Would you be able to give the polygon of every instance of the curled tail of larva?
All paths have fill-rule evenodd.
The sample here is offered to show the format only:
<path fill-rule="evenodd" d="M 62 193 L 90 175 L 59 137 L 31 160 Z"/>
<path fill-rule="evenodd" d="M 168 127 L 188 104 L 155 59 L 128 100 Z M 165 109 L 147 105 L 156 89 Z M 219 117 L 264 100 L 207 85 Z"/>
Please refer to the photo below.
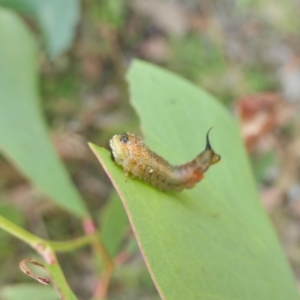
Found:
<path fill-rule="evenodd" d="M 209 139 L 209 135 L 210 131 L 214 128 L 212 127 L 207 131 L 206 138 L 206 145 L 205 150 L 212 150 L 212 149 Z"/>
<path fill-rule="evenodd" d="M 208 131 L 206 135 L 206 145 L 205 150 L 200 153 L 191 163 L 194 165 L 195 171 L 203 173 L 206 172 L 209 167 L 214 164 L 220 161 L 221 157 L 220 155 L 215 153 L 211 146 L 209 138 L 209 134 L 211 130 L 214 127 L 211 127 Z"/>
<path fill-rule="evenodd" d="M 205 150 L 200 153 L 195 159 L 188 163 L 180 166 L 177 169 L 177 171 L 187 177 L 186 186 L 188 188 L 192 187 L 203 178 L 203 174 L 208 170 L 210 166 L 220 161 L 221 157 L 220 155 L 215 153 L 211 146 L 209 138 L 209 134 L 212 128 L 210 128 L 207 133 L 206 136 L 206 143 Z"/>

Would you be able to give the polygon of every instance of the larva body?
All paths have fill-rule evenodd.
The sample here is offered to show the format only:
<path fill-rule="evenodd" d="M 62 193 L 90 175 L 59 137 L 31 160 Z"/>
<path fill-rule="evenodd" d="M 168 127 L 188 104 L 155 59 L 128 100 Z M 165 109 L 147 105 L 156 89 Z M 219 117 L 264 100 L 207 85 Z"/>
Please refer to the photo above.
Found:
<path fill-rule="evenodd" d="M 220 156 L 213 151 L 210 146 L 207 133 L 207 142 L 206 149 L 193 160 L 186 164 L 178 166 L 173 166 L 164 159 L 149 149 L 143 142 L 141 138 L 129 133 L 124 133 L 121 135 L 115 135 L 110 141 L 110 145 L 113 157 L 117 164 L 122 166 L 126 175 L 131 175 L 132 177 L 136 177 L 163 191 L 181 191 L 186 188 L 191 188 L 203 178 L 203 174 L 210 166 L 220 160 Z"/>

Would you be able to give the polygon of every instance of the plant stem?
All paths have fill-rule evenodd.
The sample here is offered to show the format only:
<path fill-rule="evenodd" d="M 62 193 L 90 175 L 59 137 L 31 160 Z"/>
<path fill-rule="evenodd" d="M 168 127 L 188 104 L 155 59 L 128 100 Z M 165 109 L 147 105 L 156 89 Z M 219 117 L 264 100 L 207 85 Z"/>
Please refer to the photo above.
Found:
<path fill-rule="evenodd" d="M 87 245 L 93 244 L 97 238 L 97 233 L 86 235 L 81 237 L 66 241 L 48 241 L 40 238 L 34 235 L 29 232 L 6 219 L 0 215 L 0 228 L 26 243 L 26 244 L 30 245 L 33 249 L 37 250 L 41 253 L 45 249 L 53 251 L 62 252 L 70 252 Z M 100 253 L 105 257 L 104 261 L 108 260 L 105 251 Z"/>
<path fill-rule="evenodd" d="M 10 221 L 6 219 L 0 215 L 0 228 L 26 243 L 35 249 L 35 245 L 46 242 L 44 240 L 34 235 L 20 227 Z"/>
<path fill-rule="evenodd" d="M 106 296 L 114 266 L 112 260 L 100 239 L 100 236 L 91 219 L 87 219 L 86 223 L 90 225 L 84 229 L 86 229 L 86 235 L 78 238 L 67 241 L 48 241 L 40 238 L 20 227 L 0 215 L 0 228 L 26 243 L 39 253 L 49 265 L 57 263 L 55 252 L 70 252 L 87 245 L 91 245 L 95 252 L 104 263 L 104 267 L 103 276 L 100 280 L 96 288 L 95 294 L 99 298 L 103 298 Z"/>
<path fill-rule="evenodd" d="M 93 243 L 95 238 L 95 237 L 94 233 L 93 235 L 86 235 L 81 237 L 66 241 L 50 241 L 48 242 L 52 249 L 57 252 L 70 252 L 82 247 L 89 245 Z"/>

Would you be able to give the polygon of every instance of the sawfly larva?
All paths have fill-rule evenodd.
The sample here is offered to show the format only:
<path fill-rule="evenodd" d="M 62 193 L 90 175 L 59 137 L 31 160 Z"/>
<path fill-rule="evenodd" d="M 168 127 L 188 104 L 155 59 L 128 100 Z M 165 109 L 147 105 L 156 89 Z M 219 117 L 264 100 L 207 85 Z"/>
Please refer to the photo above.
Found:
<path fill-rule="evenodd" d="M 163 191 L 175 191 L 179 192 L 185 189 L 189 189 L 191 188 L 204 177 L 204 173 L 208 170 L 210 166 L 220 161 L 221 156 L 215 153 L 210 144 L 209 139 L 209 130 L 206 136 L 206 146 L 204 151 L 202 152 L 192 161 L 182 165 L 176 166 L 171 165 L 164 159 L 149 149 L 144 143 L 141 138 L 129 133 L 124 133 L 120 135 L 115 135 L 110 141 L 110 145 L 114 161 L 119 165 L 123 167 L 126 176 L 130 175 L 134 178 L 136 177 L 149 184 Z"/>

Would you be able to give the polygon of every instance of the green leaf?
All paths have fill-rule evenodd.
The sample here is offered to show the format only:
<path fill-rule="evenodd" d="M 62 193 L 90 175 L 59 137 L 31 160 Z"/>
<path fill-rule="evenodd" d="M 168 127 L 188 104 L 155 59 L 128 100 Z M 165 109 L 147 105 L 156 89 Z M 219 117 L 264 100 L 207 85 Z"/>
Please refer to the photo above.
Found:
<path fill-rule="evenodd" d="M 41 299 L 41 295 L 43 295 L 42 300 L 55 300 L 59 299 L 57 293 L 53 287 L 49 286 L 44 286 L 37 284 L 14 284 L 16 285 L 12 285 L 4 286 L 4 287 L 0 289 L 0 298 L 3 300 L 9 300 L 32 299 Z"/>
<path fill-rule="evenodd" d="M 32 36 L 27 28 L 17 16 L 7 10 L 0 8 L 0 39 L 1 43 L 0 54 L 0 149 L 7 158 L 11 160 L 22 173 L 34 184 L 49 196 L 56 203 L 79 217 L 83 217 L 87 214 L 87 210 L 80 196 L 70 180 L 50 141 L 44 119 L 41 113 L 40 100 L 37 83 L 37 56 L 36 45 Z"/>
<path fill-rule="evenodd" d="M 125 14 L 126 2 L 121 0 L 102 0 L 101 5 L 97 4 L 94 9 L 97 10 L 93 13 L 97 16 L 97 18 L 103 21 L 108 25 L 115 29 L 119 29 L 120 28 L 124 25 L 125 19 Z"/>
<path fill-rule="evenodd" d="M 112 193 L 114 194 L 109 198 L 107 206 L 105 208 L 101 217 L 101 238 L 107 250 L 111 257 L 113 257 L 117 255 L 120 249 L 121 244 L 125 234 L 128 227 L 128 220 L 119 197 L 116 193 Z"/>
<path fill-rule="evenodd" d="M 0 5 L 6 6 L 17 10 L 30 16 L 37 22 L 43 33 L 46 41 L 47 51 L 51 58 L 54 58 L 69 49 L 74 39 L 76 27 L 78 23 L 80 15 L 80 4 L 79 0 L 4 0 L 0 0 Z"/>
<path fill-rule="evenodd" d="M 257 157 L 252 157 L 252 161 L 251 163 L 254 175 L 258 184 L 262 182 L 265 178 L 265 174 L 267 169 L 276 164 L 274 151 L 270 151 L 268 152 L 263 154 Z"/>
<path fill-rule="evenodd" d="M 132 103 L 140 117 L 147 145 L 174 164 L 184 163 L 194 158 L 205 147 L 205 134 L 210 127 L 215 126 L 210 136 L 213 149 L 222 156 L 222 162 L 211 167 L 203 180 L 195 188 L 178 193 L 164 193 L 138 180 L 126 178 L 123 171 L 111 159 L 107 150 L 94 146 L 92 148 L 111 179 L 122 200 L 149 270 L 160 294 L 163 299 L 250 299 L 272 300 L 277 299 L 299 299 L 293 277 L 284 255 L 259 199 L 244 147 L 240 137 L 236 123 L 225 110 L 213 97 L 177 76 L 146 63 L 137 60 L 131 68 L 128 76 Z"/>

